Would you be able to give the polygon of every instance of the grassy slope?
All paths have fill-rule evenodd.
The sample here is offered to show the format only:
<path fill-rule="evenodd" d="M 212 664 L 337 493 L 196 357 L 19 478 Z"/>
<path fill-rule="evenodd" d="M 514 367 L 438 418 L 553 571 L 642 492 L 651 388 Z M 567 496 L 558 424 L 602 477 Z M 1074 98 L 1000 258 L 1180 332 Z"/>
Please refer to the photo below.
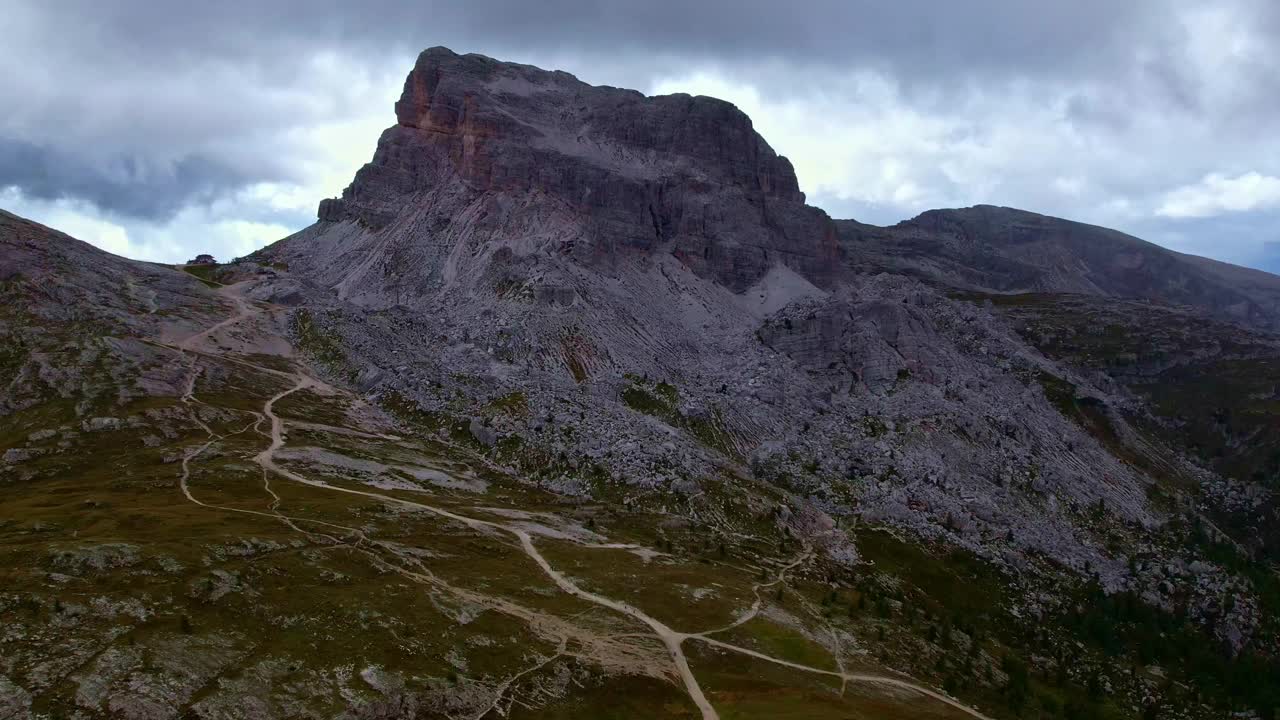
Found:
<path fill-rule="evenodd" d="M 67 404 L 51 403 L 0 420 L 0 435 L 16 446 L 35 428 L 66 428 L 71 446 L 22 464 L 21 477 L 8 483 L 0 520 L 0 618 L 6 628 L 3 674 L 35 692 L 35 708 L 52 716 L 72 713 L 85 676 L 102 673 L 113 653 L 141 653 L 144 673 L 165 674 L 165 649 L 176 642 L 207 643 L 205 651 L 189 650 L 217 667 L 180 700 L 185 705 L 222 701 L 224 690 L 247 687 L 267 666 L 279 675 L 262 692 L 267 697 L 289 696 L 310 712 L 329 715 L 345 705 L 333 679 L 340 668 L 379 667 L 403 674 L 413 690 L 457 692 L 517 673 L 536 655 L 553 655 L 555 643 L 506 613 L 475 608 L 379 568 L 344 532 L 316 526 L 338 542 L 301 534 L 272 518 L 199 507 L 185 500 L 177 486 L 179 456 L 206 441 L 204 432 L 182 420 L 104 433 L 74 432 L 78 419 Z M 759 555 L 760 548 L 781 546 L 782 537 L 763 538 L 747 552 L 733 544 L 722 553 L 696 527 L 657 532 L 662 517 L 601 506 L 574 508 L 477 464 L 469 453 L 422 437 L 395 444 L 298 429 L 290 442 L 320 445 L 349 457 L 394 462 L 407 454 L 446 468 L 466 463 L 492 483 L 482 498 L 442 490 L 429 492 L 430 502 L 476 515 L 476 504 L 574 516 L 615 541 L 648 545 L 675 540 L 670 554 L 648 563 L 631 554 L 547 539 L 537 541 L 551 560 L 590 588 L 636 602 L 679 628 L 695 630 L 726 624 L 751 601 L 750 585 L 784 558 Z M 274 479 L 280 511 L 290 516 L 359 528 L 369 535 L 429 552 L 428 568 L 444 581 L 606 634 L 634 633 L 644 628 L 558 592 L 532 563 L 508 542 L 423 514 Z M 897 697 L 868 686 L 841 699 L 821 677 L 773 666 L 743 674 L 751 662 L 693 648 L 712 699 L 727 717 L 763 717 L 784 705 L 795 717 L 857 717 L 870 707 L 895 709 L 893 717 L 914 717 L 937 702 L 918 697 Z M 197 398 L 222 411 L 200 410 L 215 432 L 229 435 L 195 460 L 189 485 L 199 501 L 224 508 L 269 512 L 271 503 L 258 468 L 248 461 L 266 442 L 252 431 L 250 410 L 282 387 L 278 377 L 239 372 L 197 386 Z M 528 709 L 516 706 L 514 716 L 565 716 L 571 707 L 583 717 L 693 716 L 694 710 L 677 685 L 637 675 L 602 675 L 588 648 L 569 646 L 583 657 L 559 661 L 583 686 L 561 696 L 532 693 L 555 674 L 553 666 L 522 681 Z M 826 668 L 834 666 L 830 652 L 803 636 L 810 632 L 761 619 L 734 635 L 746 644 Z M 341 424 L 346 419 L 342 400 L 300 392 L 277 405 L 281 417 Z M 827 583 L 801 579 L 789 584 L 782 604 L 809 629 L 824 623 L 802 597 L 823 595 Z M 119 418 L 141 418 L 141 411 L 186 411 L 176 397 L 111 410 Z M 357 678 L 344 682 L 354 696 L 375 699 L 379 694 Z M 145 441 L 166 425 L 177 435 L 151 448 Z M 330 469 L 326 482 L 368 488 Z M 693 601 L 692 592 L 712 589 L 706 601 Z M 102 611 L 107 607 L 143 608 L 135 613 Z M 298 472 L 319 472 L 304 462 L 291 464 Z M 107 553 L 104 568 L 84 559 Z M 388 490 L 388 494 L 422 499 L 423 494 Z M 935 707 L 939 717 L 958 717 L 953 711 Z M 211 647 L 230 648 L 220 662 Z M 130 547 L 118 558 L 109 548 Z"/>

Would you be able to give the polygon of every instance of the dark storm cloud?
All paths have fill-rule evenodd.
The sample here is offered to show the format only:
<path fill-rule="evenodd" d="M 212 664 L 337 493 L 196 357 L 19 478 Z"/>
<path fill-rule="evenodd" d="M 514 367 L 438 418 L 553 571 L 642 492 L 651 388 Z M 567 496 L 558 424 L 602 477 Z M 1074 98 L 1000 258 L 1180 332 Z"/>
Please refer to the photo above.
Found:
<path fill-rule="evenodd" d="M 935 0 L 814 0 L 799 4 L 762 0 L 600 0 L 596 2 L 500 0 L 445 2 L 317 0 L 272 2 L 162 3 L 133 0 L 108 3 L 68 0 L 55 4 L 61 11 L 32 11 L 28 19 L 36 34 L 57 40 L 42 46 L 41 54 L 120 65 L 181 67 L 215 60 L 243 67 L 264 83 L 287 82 L 299 76 L 302 61 L 317 51 L 332 50 L 365 57 L 413 53 L 437 43 L 464 52 L 551 58 L 588 67 L 601 62 L 626 83 L 641 84 L 648 74 L 668 63 L 711 62 L 744 69 L 780 62 L 792 82 L 777 83 L 772 90 L 782 93 L 809 71 L 841 72 L 865 66 L 882 69 L 910 87 L 952 88 L 954 84 L 1028 78 L 1161 86 L 1169 99 L 1194 100 L 1176 58 L 1188 32 L 1174 20 L 1179 0 L 1076 0 L 1070 3 L 997 0 L 940 3 Z"/>
<path fill-rule="evenodd" d="M 170 213 L 184 202 L 202 202 L 245 183 L 283 175 L 278 135 L 313 121 L 322 110 L 288 102 L 291 91 L 322 98 L 334 88 L 317 87 L 311 62 L 325 52 L 370 66 L 440 43 L 458 50 L 555 58 L 588 66 L 594 56 L 625 81 L 641 85 L 659 64 L 695 60 L 747 66 L 770 63 L 838 70 L 861 66 L 883 67 L 907 82 L 941 84 L 962 78 L 1071 75 L 1122 63 L 1137 42 L 1164 45 L 1177 41 L 1161 2 L 1082 0 L 1072 3 L 1030 3 L 1020 0 L 938 3 L 931 0 L 838 0 L 808 3 L 801 9 L 786 3 L 724 0 L 693 2 L 479 0 L 449 3 L 369 1 L 158 3 L 147 0 L 101 1 L 19 2 L 0 21 L 11 44 L 0 85 L 0 106 L 19 108 L 0 127 L 0 138 L 7 138 L 3 181 L 37 197 L 75 196 L 110 211 L 147 216 Z M 121 154 L 148 168 L 168 167 L 170 172 L 104 172 L 100 166 L 118 164 Z M 210 154 L 239 153 L 236 173 L 191 153 Z"/>
<path fill-rule="evenodd" d="M 57 9 L 35 19 L 58 28 L 71 43 L 107 48 L 113 56 L 148 60 L 159 54 L 176 59 L 234 55 L 249 63 L 258 58 L 279 58 L 325 46 L 385 47 L 391 43 L 416 50 L 437 43 L 527 51 L 554 51 L 568 46 L 577 52 L 664 52 L 683 56 L 747 59 L 774 56 L 793 61 L 813 61 L 836 64 L 872 60 L 906 70 L 946 76 L 979 69 L 1057 72 L 1117 60 L 1134 44 L 1166 42 L 1169 2 L 1081 0 L 1071 3 L 1033 3 L 1022 0 L 974 0 L 962 3 L 940 3 L 933 0 L 820 0 L 799 5 L 757 0 L 705 0 L 698 2 L 603 0 L 597 2 L 485 0 L 466 2 L 317 1 L 264 3 L 232 0 L 218 3 L 90 2 L 54 2 Z"/>
<path fill-rule="evenodd" d="M 0 187 L 19 187 L 28 197 L 42 200 L 75 199 L 86 201 L 100 208 L 135 217 L 157 220 L 170 218 L 184 207 L 196 203 L 206 203 L 225 192 L 243 186 L 249 179 L 214 160 L 196 155 L 187 156 L 159 167 L 147 159 L 136 156 L 117 156 L 98 166 L 89 164 L 83 159 L 53 148 L 0 138 Z"/>

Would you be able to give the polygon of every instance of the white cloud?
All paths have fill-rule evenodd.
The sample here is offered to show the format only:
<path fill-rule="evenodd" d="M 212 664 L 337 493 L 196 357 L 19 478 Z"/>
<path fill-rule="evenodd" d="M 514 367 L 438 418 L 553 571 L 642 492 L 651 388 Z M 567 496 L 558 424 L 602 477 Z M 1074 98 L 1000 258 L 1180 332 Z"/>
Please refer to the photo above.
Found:
<path fill-rule="evenodd" d="M 251 183 L 206 205 L 190 205 L 163 221 L 124 216 L 76 199 L 45 200 L 24 195 L 17 187 L 0 187 L 0 207 L 54 228 L 114 254 L 137 259 L 171 263 L 181 262 L 204 251 L 223 259 L 242 256 L 301 229 L 314 220 L 318 201 L 341 193 L 361 165 L 372 159 L 380 133 L 394 122 L 393 104 L 400 94 L 400 70 L 377 73 L 345 63 L 341 58 L 321 55 L 312 64 L 327 85 L 307 101 L 313 104 L 329 102 L 328 115 L 310 108 L 309 117 L 286 129 L 273 128 L 255 142 L 227 143 L 239 146 L 217 156 L 269 151 L 291 166 L 287 179 Z"/>
<path fill-rule="evenodd" d="M 802 189 L 814 195 L 898 208 L 945 202 L 951 198 L 947 186 L 954 181 L 948 176 L 964 176 L 963 163 L 946 168 L 939 162 L 948 137 L 956 131 L 955 120 L 919 113 L 897 101 L 897 87 L 884 77 L 871 72 L 855 73 L 841 93 L 821 96 L 776 98 L 762 93 L 754 86 L 709 70 L 660 80 L 650 89 L 654 95 L 681 92 L 722 98 L 735 104 L 752 118 L 757 130 L 795 165 Z"/>
<path fill-rule="evenodd" d="M 26 200 L 16 188 L 0 188 L 0 206 L 18 215 L 40 223 L 117 255 L 130 256 L 134 253 L 128 235 L 124 228 L 98 217 L 95 209 L 85 203 L 65 200 L 51 202 Z"/>
<path fill-rule="evenodd" d="M 1155 212 L 1159 216 L 1178 219 L 1183 218 L 1204 218 L 1229 213 L 1263 210 L 1280 209 L 1280 178 L 1249 171 L 1233 178 L 1220 173 L 1212 173 L 1204 177 L 1200 182 L 1175 189 L 1166 194 L 1162 202 Z"/>
<path fill-rule="evenodd" d="M 795 166 L 802 189 L 836 216 L 851 208 L 869 214 L 856 219 L 891 223 L 928 209 L 986 203 L 1011 205 L 1106 223 L 1131 218 L 1131 213 L 1116 214 L 1115 185 L 1127 182 L 1126 169 L 1142 164 L 1139 158 L 1114 159 L 1127 153 L 1123 145 L 1103 145 L 1079 132 L 1065 117 L 1066 93 L 1014 84 L 997 93 L 975 89 L 957 90 L 945 101 L 910 96 L 891 78 L 872 71 L 860 71 L 842 78 L 824 78 L 825 92 L 792 94 L 780 99 L 763 92 L 753 82 L 707 70 L 661 80 L 652 87 L 654 93 L 686 92 L 728 99 L 753 118 L 757 130 Z"/>
<path fill-rule="evenodd" d="M 251 212 L 246 206 L 232 207 L 224 206 L 211 208 L 194 206 L 183 210 L 171 220 L 162 224 L 141 220 L 104 217 L 97 208 L 86 203 L 67 200 L 49 201 L 24 197 L 16 188 L 0 189 L 0 205 L 17 214 L 53 228 L 114 254 L 130 258 L 170 263 L 183 262 L 198 253 L 208 252 L 223 260 L 247 254 L 299 229 L 275 222 L 237 219 Z"/>
<path fill-rule="evenodd" d="M 1214 98 L 1198 113 L 1171 113 L 1103 89 L 1075 86 L 973 86 L 954 89 L 945 99 L 922 97 L 871 71 L 857 71 L 852 76 L 807 78 L 821 89 L 795 88 L 781 97 L 767 91 L 777 77 L 754 78 L 714 68 L 660 79 L 651 89 L 654 93 L 685 92 L 722 97 L 746 111 L 775 150 L 789 157 L 810 200 L 835 216 L 888 225 L 934 207 L 954 207 L 985 203 L 1007 205 L 1110 227 L 1183 251 L 1239 263 L 1273 267 L 1258 260 L 1260 243 L 1275 235 L 1265 230 L 1280 213 L 1280 144 L 1267 136 L 1215 136 L 1213 129 L 1229 111 Z M 1253 172 L 1204 174 L 1207 167 L 1248 167 L 1253 163 Z M 1230 65 L 1237 52 L 1203 60 L 1207 67 Z M 1203 178 L 1169 192 L 1168 178 Z"/>

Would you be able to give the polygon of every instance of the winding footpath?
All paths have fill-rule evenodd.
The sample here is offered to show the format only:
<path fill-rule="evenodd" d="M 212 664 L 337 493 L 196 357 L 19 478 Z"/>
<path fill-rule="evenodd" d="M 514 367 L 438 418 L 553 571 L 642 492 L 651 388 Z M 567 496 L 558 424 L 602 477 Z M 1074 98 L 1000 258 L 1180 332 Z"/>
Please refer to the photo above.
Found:
<path fill-rule="evenodd" d="M 218 332 L 263 312 L 240 293 L 243 283 L 223 287 L 220 292 L 230 297 L 237 306 L 237 314 L 170 347 L 192 357 L 192 370 L 182 401 L 191 406 L 199 404 L 194 391 L 202 354 L 252 367 L 276 376 L 290 376 L 295 384 L 266 400 L 254 423 L 232 435 L 258 430 L 265 418 L 270 444 L 252 459 L 263 471 L 264 487 L 273 499 L 270 513 L 207 504 L 194 497 L 189 488 L 190 461 L 224 436 L 218 435 L 192 411 L 193 420 L 210 436 L 208 441 L 183 456 L 180 488 L 188 500 L 202 507 L 279 519 L 307 535 L 295 522 L 313 523 L 358 534 L 357 542 L 369 541 L 361 531 L 325 522 L 287 517 L 277 511 L 279 500 L 266 477 L 271 474 L 310 487 L 364 497 L 427 512 L 464 525 L 476 531 L 494 531 L 514 537 L 522 550 L 563 593 L 629 617 L 647 627 L 666 647 L 675 670 L 692 702 L 697 706 L 704 720 L 719 720 L 719 715 L 704 693 L 684 653 L 683 644 L 690 640 L 803 672 L 839 678 L 843 683 L 854 682 L 884 685 L 909 690 L 941 702 L 978 720 L 993 720 L 946 695 L 910 681 L 886 675 L 846 673 L 796 663 L 710 637 L 742 625 L 757 616 L 762 606 L 759 590 L 785 581 L 785 573 L 811 558 L 809 549 L 780 569 L 774 580 L 753 586 L 756 597 L 751 607 L 728 626 L 696 633 L 679 632 L 630 604 L 583 589 L 554 567 L 537 548 L 530 533 L 519 527 L 467 516 L 446 509 L 383 494 L 335 485 L 302 476 L 276 463 L 275 455 L 284 445 L 284 422 L 275 411 L 275 404 L 289 395 L 308 389 L 332 389 L 326 384 L 299 371 L 292 374 L 196 348 L 199 344 Z M 562 641 L 558 654 L 566 651 Z M 619 549 L 636 547 L 618 544 Z"/>

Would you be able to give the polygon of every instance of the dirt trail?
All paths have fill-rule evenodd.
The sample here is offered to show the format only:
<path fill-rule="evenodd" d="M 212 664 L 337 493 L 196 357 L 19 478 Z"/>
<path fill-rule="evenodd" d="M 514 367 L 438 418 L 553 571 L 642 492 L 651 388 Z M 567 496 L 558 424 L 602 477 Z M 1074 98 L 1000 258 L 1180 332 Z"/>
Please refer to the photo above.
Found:
<path fill-rule="evenodd" d="M 690 697 L 701 712 L 704 720 L 718 720 L 718 715 L 707 699 L 689 665 L 681 647 L 688 635 L 674 631 L 665 624 L 630 605 L 582 589 L 554 568 L 536 548 L 529 533 L 522 529 L 495 522 L 473 518 L 429 505 L 372 492 L 336 486 L 306 478 L 277 465 L 273 459 L 276 452 L 283 444 L 283 422 L 274 411 L 274 404 L 288 395 L 313 385 L 313 380 L 299 373 L 297 382 L 293 387 L 274 396 L 265 403 L 262 411 L 271 424 L 270 430 L 271 444 L 253 459 L 263 467 L 284 477 L 309 486 L 371 498 L 423 510 L 448 519 L 460 522 L 475 530 L 495 530 L 511 534 L 518 539 L 523 550 L 561 590 L 573 596 L 629 616 L 647 625 L 666 646 Z"/>
<path fill-rule="evenodd" d="M 191 491 L 189 484 L 191 472 L 190 463 L 215 443 L 226 438 L 242 434 L 252 429 L 257 433 L 265 417 L 258 413 L 254 413 L 255 421 L 238 431 L 225 435 L 217 434 L 202 420 L 193 408 L 190 415 L 193 421 L 206 432 L 210 439 L 182 456 L 179 483 L 180 489 L 188 501 L 205 508 L 275 519 L 283 521 L 297 531 L 309 536 L 316 535 L 296 526 L 299 522 L 320 525 L 349 532 L 358 536 L 363 534 L 357 529 L 313 519 L 286 516 L 276 511 L 280 501 L 279 496 L 271 489 L 265 469 L 263 474 L 264 490 L 274 499 L 267 512 L 223 506 L 206 503 L 195 497 Z M 195 384 L 199 374 L 199 366 L 193 363 L 192 371 L 187 383 L 186 390 L 181 399 L 183 403 L 191 406 L 204 404 L 194 396 Z M 323 536 L 335 542 L 340 542 L 329 536 Z"/>
<path fill-rule="evenodd" d="M 721 649 L 745 655 L 793 669 L 839 678 L 845 682 L 857 682 L 892 686 L 913 691 L 939 701 L 981 720 L 994 720 L 946 695 L 909 681 L 884 675 L 870 674 L 847 673 L 821 669 L 785 660 L 752 650 L 701 635 L 690 635 L 691 638 Z"/>
<path fill-rule="evenodd" d="M 756 616 L 762 603 L 758 590 L 784 581 L 786 572 L 803 563 L 810 557 L 809 549 L 781 569 L 773 581 L 754 585 L 756 598 L 752 606 L 729 626 L 695 633 L 680 632 L 628 603 L 585 590 L 554 568 L 535 546 L 532 535 L 524 529 L 501 522 L 477 519 L 442 508 L 379 493 L 334 485 L 305 477 L 277 464 L 274 456 L 284 445 L 284 422 L 274 411 L 275 403 L 290 395 L 309 388 L 327 392 L 343 392 L 300 371 L 291 374 L 236 359 L 209 354 L 279 376 L 293 377 L 294 385 L 265 400 L 258 421 L 235 434 L 258 428 L 264 418 L 269 424 L 269 445 L 252 459 L 263 469 L 265 489 L 274 498 L 270 512 L 221 507 L 201 502 L 192 495 L 188 485 L 190 461 L 222 437 L 216 434 L 192 411 L 196 422 L 209 433 L 211 439 L 183 457 L 180 485 L 188 500 L 203 507 L 262 516 L 285 521 L 303 533 L 293 522 L 312 522 L 361 534 L 360 541 L 383 545 L 367 538 L 357 530 L 322 522 L 286 517 L 275 511 L 280 501 L 265 477 L 272 474 L 310 487 L 376 499 L 386 503 L 414 508 L 460 523 L 478 532 L 496 532 L 514 536 L 523 551 L 562 592 L 626 616 L 648 627 L 667 649 L 672 663 L 691 700 L 698 708 L 704 720 L 719 720 L 719 715 L 703 692 L 683 650 L 683 642 L 695 640 L 719 649 L 745 655 L 800 671 L 840 678 L 844 682 L 860 682 L 892 686 L 910 690 L 942 702 L 979 720 L 992 719 L 943 694 L 909 681 L 885 675 L 855 674 L 826 670 L 792 662 L 709 637 L 743 624 Z M 183 403 L 196 404 L 194 389 L 199 367 L 196 345 L 216 332 L 264 312 L 242 297 L 240 283 L 219 290 L 234 300 L 240 310 L 236 315 L 182 341 L 175 349 L 196 356 Z M 436 586 L 443 581 L 424 574 L 423 580 Z M 618 549 L 635 547 L 618 545 Z"/>
<path fill-rule="evenodd" d="M 709 635 L 726 632 L 745 624 L 757 616 L 761 608 L 763 600 L 760 594 L 760 589 L 774 586 L 785 581 L 785 573 L 809 560 L 812 556 L 811 548 L 806 547 L 802 553 L 794 560 L 780 569 L 772 581 L 754 584 L 752 588 L 755 598 L 749 609 L 728 625 L 714 629 L 690 634 L 689 638 L 704 638 Z"/>
<path fill-rule="evenodd" d="M 236 324 L 256 313 L 255 309 L 247 302 L 239 291 L 244 282 L 233 285 L 228 285 L 218 289 L 218 293 L 232 300 L 237 309 L 237 313 L 233 316 L 187 338 L 178 343 L 178 347 L 185 351 L 194 350 L 198 344 L 218 331 Z"/>

